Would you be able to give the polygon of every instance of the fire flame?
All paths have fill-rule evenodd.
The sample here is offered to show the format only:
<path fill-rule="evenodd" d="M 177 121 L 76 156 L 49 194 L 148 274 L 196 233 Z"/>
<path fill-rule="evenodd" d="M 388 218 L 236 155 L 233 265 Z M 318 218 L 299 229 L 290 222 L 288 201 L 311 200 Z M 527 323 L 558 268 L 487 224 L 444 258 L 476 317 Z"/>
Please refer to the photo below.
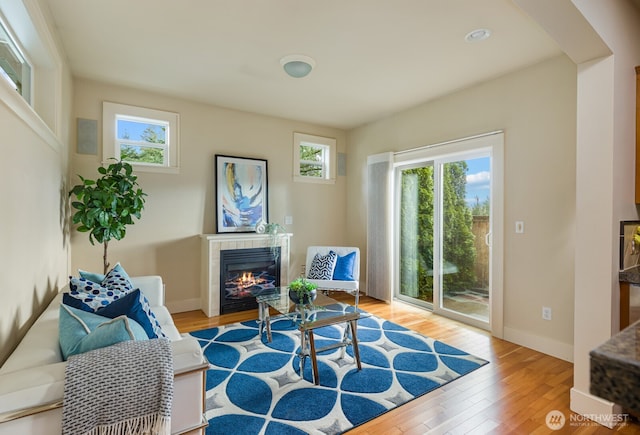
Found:
<path fill-rule="evenodd" d="M 256 284 L 256 280 L 251 272 L 244 272 L 240 280 L 241 286 L 246 287 L 251 286 Z"/>

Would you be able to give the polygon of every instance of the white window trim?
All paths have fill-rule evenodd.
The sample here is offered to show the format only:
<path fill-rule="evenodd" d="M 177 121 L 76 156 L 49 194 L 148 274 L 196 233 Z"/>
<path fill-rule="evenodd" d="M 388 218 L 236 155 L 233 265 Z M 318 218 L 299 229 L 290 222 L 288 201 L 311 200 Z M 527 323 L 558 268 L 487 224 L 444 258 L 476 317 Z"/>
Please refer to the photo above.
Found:
<path fill-rule="evenodd" d="M 24 57 L 31 67 L 31 101 L 27 101 L 4 80 L 0 80 L 0 101 L 6 105 L 15 115 L 21 119 L 54 150 L 61 151 L 64 147 L 60 134 L 63 130 L 61 124 L 62 102 L 62 61 L 56 45 L 47 25 L 47 21 L 44 17 L 36 0 L 23 0 L 0 3 L 0 16 L 4 23 L 5 27 L 12 35 L 16 43 L 21 50 Z M 40 76 L 48 85 L 38 87 L 36 80 Z"/>
<path fill-rule="evenodd" d="M 140 119 L 147 119 L 153 122 L 162 121 L 168 124 L 166 140 L 168 144 L 164 148 L 169 151 L 165 155 L 165 166 L 133 162 L 128 162 L 140 172 L 150 172 L 178 174 L 180 169 L 179 118 L 180 118 L 178 113 L 164 111 L 128 105 L 114 103 L 105 101 L 103 104 L 103 163 L 108 164 L 109 159 L 115 158 L 119 160 L 120 152 L 116 135 L 117 127 L 116 116 L 125 117 L 129 116 Z"/>
<path fill-rule="evenodd" d="M 29 67 L 29 75 L 26 84 L 28 91 L 27 95 L 18 92 L 15 84 L 9 77 L 7 73 L 3 71 L 3 75 L 2 79 L 8 84 L 12 91 L 17 92 L 27 102 L 29 106 L 33 106 L 33 99 L 34 67 L 33 63 L 27 54 L 19 39 L 16 36 L 7 20 L 0 13 L 0 23 L 10 40 L 9 49 L 13 52 L 15 57 L 19 59 Z"/>
<path fill-rule="evenodd" d="M 293 179 L 297 182 L 302 182 L 326 184 L 334 184 L 336 179 L 337 156 L 336 145 L 336 139 L 295 132 L 294 131 L 293 150 Z M 305 143 L 316 145 L 324 147 L 328 150 L 328 156 L 323 165 L 323 171 L 324 177 L 315 177 L 305 176 L 300 174 L 300 147 Z"/>

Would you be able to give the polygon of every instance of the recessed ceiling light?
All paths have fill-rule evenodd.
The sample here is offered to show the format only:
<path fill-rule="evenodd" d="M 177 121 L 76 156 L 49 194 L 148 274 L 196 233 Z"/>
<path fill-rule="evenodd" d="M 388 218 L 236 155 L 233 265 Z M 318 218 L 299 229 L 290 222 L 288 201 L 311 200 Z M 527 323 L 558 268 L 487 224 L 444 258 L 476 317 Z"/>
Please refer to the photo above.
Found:
<path fill-rule="evenodd" d="M 302 78 L 308 75 L 312 70 L 315 66 L 315 61 L 310 57 L 302 55 L 289 55 L 284 57 L 279 61 L 288 75 L 295 78 Z"/>
<path fill-rule="evenodd" d="M 491 31 L 487 29 L 477 29 L 470 32 L 465 36 L 465 40 L 468 42 L 476 42 L 484 40 L 490 37 L 491 33 Z"/>

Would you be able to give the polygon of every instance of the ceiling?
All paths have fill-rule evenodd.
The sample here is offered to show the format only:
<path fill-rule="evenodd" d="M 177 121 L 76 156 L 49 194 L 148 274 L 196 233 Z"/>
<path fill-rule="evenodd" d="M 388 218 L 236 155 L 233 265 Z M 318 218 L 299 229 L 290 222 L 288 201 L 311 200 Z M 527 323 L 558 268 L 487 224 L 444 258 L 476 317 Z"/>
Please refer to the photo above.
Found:
<path fill-rule="evenodd" d="M 347 129 L 368 123 L 429 100 L 560 54 L 560 49 L 548 35 L 510 0 L 145 0 L 40 0 L 48 4 L 74 76 L 142 89 L 202 103 Z M 302 54 L 314 58 L 316 66 L 309 76 L 299 79 L 286 76 L 279 60 L 289 54 Z M 488 40 L 470 43 L 465 41 L 465 34 L 479 28 L 487 28 L 493 33 Z"/>

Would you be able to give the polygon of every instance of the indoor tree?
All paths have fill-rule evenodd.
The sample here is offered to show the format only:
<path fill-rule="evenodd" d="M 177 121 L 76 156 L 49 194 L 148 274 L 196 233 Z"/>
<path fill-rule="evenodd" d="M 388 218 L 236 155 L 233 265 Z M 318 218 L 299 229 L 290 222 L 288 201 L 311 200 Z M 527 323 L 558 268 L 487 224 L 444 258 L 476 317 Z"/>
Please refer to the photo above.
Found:
<path fill-rule="evenodd" d="M 92 245 L 96 242 L 104 244 L 103 254 L 104 274 L 108 272 L 109 264 L 107 259 L 108 245 L 111 239 L 122 240 L 126 234 L 126 226 L 134 223 L 133 218 L 140 219 L 144 204 L 146 195 L 139 186 L 137 182 L 137 176 L 133 175 L 133 168 L 128 162 L 117 161 L 105 167 L 99 166 L 98 171 L 103 176 L 95 180 L 86 179 L 79 175 L 82 183 L 74 186 L 69 193 L 69 197 L 74 194 L 77 200 L 72 202 L 71 206 L 76 210 L 72 217 L 72 222 L 77 225 L 77 232 L 89 232 L 89 239 Z"/>

